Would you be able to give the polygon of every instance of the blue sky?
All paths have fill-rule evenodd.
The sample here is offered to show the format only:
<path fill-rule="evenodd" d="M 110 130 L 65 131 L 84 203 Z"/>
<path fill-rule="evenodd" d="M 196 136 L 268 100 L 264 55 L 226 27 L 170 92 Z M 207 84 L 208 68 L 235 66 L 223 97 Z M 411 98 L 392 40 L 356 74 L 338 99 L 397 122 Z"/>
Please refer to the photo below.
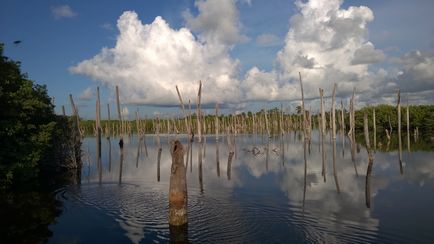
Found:
<path fill-rule="evenodd" d="M 137 106 L 143 115 L 152 116 L 156 113 L 169 114 L 178 113 L 175 83 L 179 86 L 185 100 L 190 98 L 194 103 L 198 80 L 204 80 L 204 102 L 211 105 L 216 102 L 223 103 L 229 112 L 273 106 L 282 102 L 291 107 L 299 100 L 298 72 L 302 73 L 306 87 L 305 93 L 314 110 L 319 86 L 329 92 L 334 82 L 338 83 L 338 96 L 345 101 L 354 86 L 357 90 L 359 104 L 393 103 L 395 90 L 399 87 L 410 103 L 433 103 L 434 91 L 434 1 L 425 0 L 417 1 L 392 0 L 382 1 L 321 1 L 315 0 L 299 2 L 279 0 L 219 0 L 196 1 L 190 0 L 152 1 L 37 1 L 5 0 L 0 11 L 0 42 L 5 43 L 5 55 L 22 63 L 22 70 L 38 83 L 47 85 L 50 96 L 55 97 L 56 111 L 60 112 L 61 105 L 65 105 L 69 113 L 68 94 L 72 93 L 80 107 L 80 114 L 86 118 L 93 118 L 95 100 L 94 95 L 97 86 L 101 87 L 103 103 L 113 103 L 115 84 L 121 87 L 121 100 L 131 115 Z M 12 43 L 17 40 L 22 41 L 18 46 Z M 120 30 L 117 23 L 123 23 Z"/>

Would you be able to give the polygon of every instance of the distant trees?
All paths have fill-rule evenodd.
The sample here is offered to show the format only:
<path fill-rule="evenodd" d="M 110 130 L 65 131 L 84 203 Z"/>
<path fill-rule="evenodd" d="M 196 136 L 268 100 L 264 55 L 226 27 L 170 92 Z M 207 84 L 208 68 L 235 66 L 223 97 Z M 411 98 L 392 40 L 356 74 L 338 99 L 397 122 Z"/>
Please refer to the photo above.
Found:
<path fill-rule="evenodd" d="M 368 115 L 370 123 L 370 129 L 372 129 L 372 111 L 375 107 L 377 130 L 379 131 L 383 131 L 392 127 L 393 131 L 396 131 L 398 126 L 397 119 L 397 110 L 396 106 L 388 105 L 378 105 L 376 106 L 368 106 L 356 111 L 356 128 L 361 129 L 363 128 L 363 115 L 366 111 Z M 415 128 L 427 135 L 434 135 L 434 105 L 409 105 L 410 125 L 410 129 L 412 133 Z M 403 130 L 406 130 L 406 121 L 405 117 L 406 111 L 406 105 L 401 106 L 402 121 L 401 125 Z"/>

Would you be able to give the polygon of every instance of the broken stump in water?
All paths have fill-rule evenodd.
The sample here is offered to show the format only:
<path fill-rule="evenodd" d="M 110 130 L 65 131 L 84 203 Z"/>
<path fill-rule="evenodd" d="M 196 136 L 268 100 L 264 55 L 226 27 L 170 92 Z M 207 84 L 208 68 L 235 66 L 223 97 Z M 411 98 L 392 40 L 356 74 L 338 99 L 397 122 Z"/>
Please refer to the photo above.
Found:
<path fill-rule="evenodd" d="M 187 223 L 187 194 L 186 173 L 186 169 L 184 163 L 184 152 L 183 147 L 180 141 L 178 140 L 171 143 L 171 152 L 172 160 L 170 180 L 169 197 L 169 225 L 178 226 L 183 225 Z"/>

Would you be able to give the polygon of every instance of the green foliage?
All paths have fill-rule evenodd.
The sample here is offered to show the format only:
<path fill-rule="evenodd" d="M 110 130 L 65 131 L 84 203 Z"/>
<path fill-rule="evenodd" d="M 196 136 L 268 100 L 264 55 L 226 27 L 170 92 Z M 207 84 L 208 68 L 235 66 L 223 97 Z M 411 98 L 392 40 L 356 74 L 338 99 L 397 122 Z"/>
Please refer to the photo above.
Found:
<path fill-rule="evenodd" d="M 389 130 L 391 125 L 392 129 L 392 132 L 397 130 L 398 124 L 397 107 L 389 105 L 378 105 L 374 107 L 365 107 L 360 110 L 356 111 L 356 119 L 355 123 L 356 129 L 363 130 L 363 118 L 365 111 L 368 115 L 369 125 L 370 129 L 373 129 L 373 110 L 375 107 L 376 120 L 377 132 L 382 133 L 387 129 Z M 416 128 L 425 135 L 434 135 L 434 105 L 409 105 L 410 133 L 412 133 Z M 407 127 L 406 114 L 406 106 L 401 105 L 401 129 L 405 131 Z"/>
<path fill-rule="evenodd" d="M 39 165 L 42 160 L 46 159 L 53 146 L 52 142 L 53 136 L 58 126 L 54 112 L 54 107 L 52 104 L 45 85 L 38 85 L 29 80 L 26 75 L 21 73 L 20 68 L 20 63 L 11 60 L 3 56 L 3 45 L 0 45 L 0 140 L 1 149 L 0 152 L 0 189 L 4 189 L 12 185 L 21 184 L 38 176 L 40 169 Z"/>

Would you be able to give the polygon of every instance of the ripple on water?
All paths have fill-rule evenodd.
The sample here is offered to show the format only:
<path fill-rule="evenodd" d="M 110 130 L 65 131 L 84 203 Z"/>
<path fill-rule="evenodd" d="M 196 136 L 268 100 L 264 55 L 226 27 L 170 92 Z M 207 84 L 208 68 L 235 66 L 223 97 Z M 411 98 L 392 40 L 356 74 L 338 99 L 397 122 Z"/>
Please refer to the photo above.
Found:
<path fill-rule="evenodd" d="M 379 234 L 378 229 L 371 229 L 356 221 L 342 221 L 332 214 L 320 213 L 299 204 L 292 204 L 286 199 L 272 199 L 272 193 L 236 192 L 231 189 L 208 189 L 205 195 L 199 189 L 192 187 L 188 191 L 188 221 L 188 237 L 190 241 L 195 242 L 220 243 L 225 242 L 237 243 L 242 242 L 265 242 L 269 243 L 284 242 L 331 242 L 335 243 L 346 242 L 357 243 L 376 242 Z M 170 240 L 170 235 L 168 223 L 168 183 L 162 183 L 157 185 L 140 182 L 132 182 L 128 183 L 121 183 L 87 184 L 62 188 L 56 191 L 56 199 L 85 207 L 93 207 L 112 217 L 125 232 L 128 238 L 135 243 L 160 241 L 165 242 Z M 418 240 L 401 235 L 393 231 L 381 231 L 382 240 L 393 242 L 405 240 L 412 241 Z"/>

